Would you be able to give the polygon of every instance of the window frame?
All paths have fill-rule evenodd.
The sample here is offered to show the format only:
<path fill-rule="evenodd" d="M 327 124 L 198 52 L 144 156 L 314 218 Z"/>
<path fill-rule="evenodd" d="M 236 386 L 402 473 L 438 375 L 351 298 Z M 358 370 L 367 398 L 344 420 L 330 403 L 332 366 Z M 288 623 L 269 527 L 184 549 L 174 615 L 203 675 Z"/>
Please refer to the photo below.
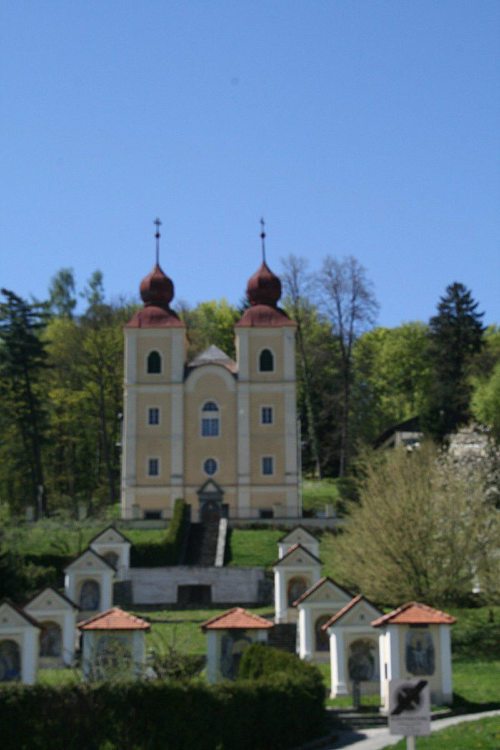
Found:
<path fill-rule="evenodd" d="M 271 405 L 260 405 L 260 424 L 265 426 L 274 425 L 274 407 Z M 268 420 L 264 418 L 266 412 L 270 419 Z"/>
<path fill-rule="evenodd" d="M 207 399 L 202 403 L 200 410 L 200 436 L 203 438 L 217 438 L 221 436 L 221 422 L 220 409 L 218 403 L 213 399 Z"/>
<path fill-rule="evenodd" d="M 161 411 L 160 407 L 154 406 L 147 406 L 147 426 L 159 426 L 161 419 Z M 151 418 L 153 412 L 155 412 L 158 421 L 152 421 Z"/>

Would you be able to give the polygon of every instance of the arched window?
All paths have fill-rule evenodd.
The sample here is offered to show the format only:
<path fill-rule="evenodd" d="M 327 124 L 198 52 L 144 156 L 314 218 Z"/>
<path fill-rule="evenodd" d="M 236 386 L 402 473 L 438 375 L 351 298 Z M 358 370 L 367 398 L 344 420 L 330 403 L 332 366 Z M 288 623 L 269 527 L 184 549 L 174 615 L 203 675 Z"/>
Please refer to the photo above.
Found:
<path fill-rule="evenodd" d="M 161 373 L 162 367 L 162 361 L 161 356 L 158 351 L 151 351 L 147 358 L 147 374 L 157 374 Z"/>
<path fill-rule="evenodd" d="M 60 657 L 62 653 L 62 631 L 60 625 L 52 621 L 46 621 L 41 623 L 42 629 L 40 636 L 40 657 Z"/>
<path fill-rule="evenodd" d="M 274 372 L 274 356 L 270 349 L 265 349 L 261 351 L 259 358 L 259 370 L 262 372 Z"/>
<path fill-rule="evenodd" d="M 287 588 L 287 598 L 288 606 L 291 607 L 296 600 L 308 589 L 309 585 L 307 581 L 304 577 L 299 576 L 295 576 L 289 580 Z"/>
<path fill-rule="evenodd" d="M 100 587 L 98 582 L 92 579 L 87 579 L 82 583 L 79 600 L 79 605 L 83 611 L 98 611 L 100 604 Z"/>
<path fill-rule="evenodd" d="M 330 619 L 330 615 L 322 615 L 316 620 L 315 625 L 315 650 L 322 652 L 329 650 L 329 637 L 326 631 L 322 631 L 322 626 Z"/>
<path fill-rule="evenodd" d="M 218 437 L 220 433 L 220 428 L 219 409 L 217 405 L 214 401 L 206 401 L 202 407 L 201 428 L 201 435 L 204 437 Z"/>
<path fill-rule="evenodd" d="M 0 682 L 7 682 L 19 680 L 21 676 L 21 659 L 19 646 L 14 640 L 2 640 L 0 643 Z"/>

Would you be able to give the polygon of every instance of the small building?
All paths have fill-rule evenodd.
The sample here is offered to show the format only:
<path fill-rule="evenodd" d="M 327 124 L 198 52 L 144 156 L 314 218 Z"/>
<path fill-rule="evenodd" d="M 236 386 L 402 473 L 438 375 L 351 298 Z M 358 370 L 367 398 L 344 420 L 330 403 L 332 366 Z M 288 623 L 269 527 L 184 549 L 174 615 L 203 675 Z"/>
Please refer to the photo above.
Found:
<path fill-rule="evenodd" d="M 379 643 L 381 671 L 381 694 L 382 710 L 389 711 L 389 681 L 396 679 L 413 679 L 417 677 L 424 677 L 429 681 L 432 704 L 452 703 L 452 679 L 450 626 L 457 621 L 453 616 L 418 602 L 409 602 L 389 613 L 374 620 L 372 626 L 380 629 Z"/>
<path fill-rule="evenodd" d="M 294 528 L 278 541 L 278 556 L 280 560 L 292 547 L 299 544 L 314 556 L 319 559 L 319 541 L 313 534 L 303 527 L 299 525 Z"/>
<path fill-rule="evenodd" d="M 353 693 L 353 684 L 358 683 L 362 694 L 372 694 L 379 691 L 380 677 L 380 665 L 378 640 L 371 625 L 373 619 L 381 616 L 382 612 L 361 595 L 357 595 L 346 605 L 331 617 L 323 626 L 329 637 L 331 669 L 331 697 Z"/>
<path fill-rule="evenodd" d="M 377 449 L 395 448 L 404 447 L 410 450 L 419 445 L 423 439 L 424 435 L 420 426 L 420 421 L 418 415 L 391 426 L 378 436 L 374 443 L 374 448 Z"/>
<path fill-rule="evenodd" d="M 267 642 L 268 630 L 273 627 L 273 623 L 240 607 L 236 607 L 208 620 L 201 625 L 202 630 L 207 634 L 207 678 L 210 683 L 215 683 L 223 679 L 236 679 L 242 654 L 247 647 L 255 642 Z"/>
<path fill-rule="evenodd" d="M 65 593 L 66 597 L 77 604 L 81 611 L 82 619 L 88 618 L 98 612 L 106 611 L 113 606 L 113 581 L 116 572 L 113 565 L 89 548 L 65 568 Z"/>
<path fill-rule="evenodd" d="M 41 628 L 39 643 L 39 666 L 43 668 L 66 666 L 72 665 L 74 660 L 76 635 L 76 621 L 79 608 L 68 598 L 51 587 L 47 587 L 30 600 L 28 604 L 24 607 L 24 611 L 37 620 Z"/>
<path fill-rule="evenodd" d="M 38 665 L 38 645 L 40 626 L 29 614 L 23 611 L 5 599 L 0 605 L 0 683 L 20 681 L 25 684 L 35 684 Z"/>
<path fill-rule="evenodd" d="M 94 537 L 89 544 L 90 549 L 91 549 L 113 566 L 116 571 L 116 580 L 121 581 L 128 580 L 129 576 L 131 542 L 118 530 L 114 526 L 109 526 Z"/>
<path fill-rule="evenodd" d="M 330 645 L 328 635 L 323 627 L 330 619 L 334 613 L 338 611 L 353 599 L 352 593 L 343 588 L 328 577 L 323 577 L 298 598 L 294 603 L 298 613 L 298 651 L 300 658 L 315 661 L 328 661 Z"/>
<path fill-rule="evenodd" d="M 293 605 L 297 599 L 320 579 L 321 573 L 321 560 L 300 544 L 295 544 L 273 565 L 274 577 L 275 619 L 276 623 L 295 623 L 297 618 L 297 613 Z"/>
<path fill-rule="evenodd" d="M 143 675 L 145 668 L 145 633 L 150 630 L 150 624 L 144 620 L 122 610 L 118 607 L 114 607 L 91 618 L 79 624 L 78 627 L 82 634 L 82 666 L 85 679 L 124 679 L 136 677 Z"/>

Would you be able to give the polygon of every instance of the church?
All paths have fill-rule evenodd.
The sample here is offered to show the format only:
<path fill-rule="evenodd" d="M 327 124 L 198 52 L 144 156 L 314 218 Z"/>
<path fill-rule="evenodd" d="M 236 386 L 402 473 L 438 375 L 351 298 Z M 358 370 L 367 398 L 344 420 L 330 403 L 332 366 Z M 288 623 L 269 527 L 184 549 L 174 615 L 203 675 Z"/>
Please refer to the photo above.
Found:
<path fill-rule="evenodd" d="M 266 264 L 264 246 L 262 265 L 247 281 L 248 306 L 235 326 L 236 362 L 214 345 L 188 362 L 186 327 L 171 306 L 174 295 L 174 284 L 159 265 L 159 231 L 156 235 L 156 265 L 139 285 L 143 305 L 125 326 L 125 365 L 122 452 L 121 511 L 124 519 L 171 519 L 175 499 L 182 498 L 191 506 L 192 521 L 207 521 L 220 519 L 297 518 L 301 513 L 299 486 L 299 444 L 296 405 L 295 324 L 278 305 L 281 295 L 281 281 Z"/>

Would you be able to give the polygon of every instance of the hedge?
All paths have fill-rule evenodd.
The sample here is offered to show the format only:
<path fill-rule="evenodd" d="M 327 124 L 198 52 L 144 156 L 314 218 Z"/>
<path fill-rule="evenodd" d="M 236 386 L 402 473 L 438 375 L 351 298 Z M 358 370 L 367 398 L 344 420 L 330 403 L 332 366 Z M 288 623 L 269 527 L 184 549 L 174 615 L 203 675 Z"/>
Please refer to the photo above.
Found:
<path fill-rule="evenodd" d="M 132 546 L 131 553 L 131 566 L 136 567 L 159 567 L 179 564 L 179 560 L 183 545 L 189 526 L 189 508 L 182 499 L 176 499 L 171 522 L 167 528 L 163 541 L 156 543 L 139 543 Z"/>
<path fill-rule="evenodd" d="M 0 688 L 0 733 L 2 750 L 82 750 L 226 750 L 286 750 L 322 733 L 324 713 L 323 702 L 312 695 L 307 682 L 280 674 L 269 680 L 245 681 L 210 686 L 200 683 L 141 682 L 88 684 L 63 687 L 9 685 Z"/>

